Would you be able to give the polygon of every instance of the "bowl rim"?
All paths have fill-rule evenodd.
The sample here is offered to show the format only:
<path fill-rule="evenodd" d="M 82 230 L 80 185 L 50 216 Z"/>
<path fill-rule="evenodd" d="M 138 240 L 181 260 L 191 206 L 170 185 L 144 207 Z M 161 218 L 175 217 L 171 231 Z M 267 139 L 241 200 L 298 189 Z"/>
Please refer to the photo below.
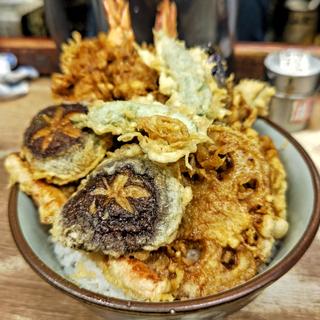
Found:
<path fill-rule="evenodd" d="M 281 261 L 271 268 L 263 273 L 257 275 L 249 281 L 223 292 L 199 298 L 169 302 L 147 302 L 131 300 L 127 300 L 105 296 L 79 287 L 61 276 L 44 264 L 33 251 L 24 238 L 19 224 L 17 212 L 17 198 L 19 189 L 17 184 L 12 187 L 10 191 L 8 206 L 8 213 L 11 232 L 17 247 L 24 258 L 36 273 L 50 284 L 71 296 L 86 303 L 118 311 L 152 313 L 160 313 L 185 312 L 198 311 L 216 306 L 225 304 L 245 297 L 269 285 L 283 275 L 293 267 L 308 249 L 314 238 L 318 229 L 320 222 L 320 177 L 314 163 L 301 145 L 286 131 L 268 119 L 262 117 L 260 118 L 286 138 L 296 149 L 299 152 L 307 166 L 310 173 L 315 197 L 313 205 L 313 212 L 308 225 L 302 236 L 298 242 Z"/>

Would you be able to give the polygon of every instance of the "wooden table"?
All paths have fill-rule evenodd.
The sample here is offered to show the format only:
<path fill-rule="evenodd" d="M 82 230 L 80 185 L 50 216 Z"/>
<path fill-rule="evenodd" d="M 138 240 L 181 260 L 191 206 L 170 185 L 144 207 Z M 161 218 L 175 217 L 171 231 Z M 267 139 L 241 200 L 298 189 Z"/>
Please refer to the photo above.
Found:
<path fill-rule="evenodd" d="M 63 320 L 70 319 L 85 320 L 89 319 L 93 320 L 97 318 L 87 307 L 52 287 L 35 274 L 19 254 L 10 233 L 7 216 L 7 201 L 8 197 L 7 176 L 3 168 L 3 159 L 6 154 L 19 149 L 23 132 L 32 117 L 37 111 L 51 103 L 49 80 L 44 78 L 33 82 L 30 93 L 24 97 L 10 101 L 0 102 L 0 159 L 1 163 L 0 170 L 0 254 L 0 320 Z M 257 299 L 237 313 L 228 317 L 228 320 L 285 320 L 320 319 L 320 232 L 306 254 L 293 269 L 261 294 Z M 296 134 L 297 139 L 305 146 L 320 166 L 320 131 L 305 131 Z"/>

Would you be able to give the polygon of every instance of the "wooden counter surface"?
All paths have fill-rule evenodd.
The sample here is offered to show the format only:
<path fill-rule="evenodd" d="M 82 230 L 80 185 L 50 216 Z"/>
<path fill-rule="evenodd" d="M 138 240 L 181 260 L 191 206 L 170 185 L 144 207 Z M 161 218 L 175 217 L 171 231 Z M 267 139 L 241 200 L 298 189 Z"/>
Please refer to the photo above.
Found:
<path fill-rule="evenodd" d="M 87 307 L 49 285 L 34 273 L 18 252 L 11 235 L 7 217 L 7 203 L 8 199 L 7 176 L 3 168 L 3 159 L 6 154 L 19 149 L 23 132 L 33 115 L 42 108 L 52 103 L 48 79 L 44 78 L 32 82 L 30 93 L 26 96 L 14 100 L 0 102 L 0 235 L 0 320 L 75 320 L 99 319 Z M 229 320 L 312 320 L 320 319 L 320 235 L 318 231 L 316 238 L 308 251 L 293 269 L 261 294 L 258 298 L 240 311 L 227 318 Z M 295 134 L 296 138 L 303 144 L 320 167 L 320 131 L 306 131 Z"/>

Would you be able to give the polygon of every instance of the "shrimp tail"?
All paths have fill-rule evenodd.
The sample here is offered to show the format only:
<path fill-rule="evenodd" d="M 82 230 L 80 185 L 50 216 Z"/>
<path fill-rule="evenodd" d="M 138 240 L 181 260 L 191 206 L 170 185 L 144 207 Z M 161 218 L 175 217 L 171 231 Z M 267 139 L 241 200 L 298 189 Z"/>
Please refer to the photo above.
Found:
<path fill-rule="evenodd" d="M 116 46 L 120 46 L 128 42 L 134 42 L 134 33 L 131 24 L 129 5 L 128 1 L 124 0 L 104 0 L 103 3 L 105 11 L 106 16 L 108 20 L 109 25 L 109 29 L 108 38 L 111 44 Z"/>
<path fill-rule="evenodd" d="M 177 38 L 177 10 L 176 5 L 175 3 L 170 1 L 171 0 L 162 0 L 160 4 L 158 5 L 157 9 L 157 13 L 155 23 L 155 30 L 158 31 L 162 30 L 164 33 L 173 38 Z"/>

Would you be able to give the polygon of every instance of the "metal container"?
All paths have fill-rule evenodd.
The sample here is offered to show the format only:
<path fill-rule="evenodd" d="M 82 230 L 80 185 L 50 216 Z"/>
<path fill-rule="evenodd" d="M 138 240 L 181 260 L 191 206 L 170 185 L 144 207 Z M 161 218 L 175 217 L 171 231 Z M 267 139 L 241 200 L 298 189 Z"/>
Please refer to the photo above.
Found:
<path fill-rule="evenodd" d="M 313 97 L 319 85 L 320 63 L 319 59 L 299 49 L 289 49 L 267 55 L 265 60 L 266 74 L 270 83 L 275 86 L 276 93 L 270 104 L 269 118 L 290 132 L 298 131 L 303 129 L 307 126 L 312 110 L 314 98 Z"/>
<path fill-rule="evenodd" d="M 270 83 L 275 87 L 277 91 L 288 95 L 293 94 L 309 95 L 314 93 L 317 88 L 319 84 L 319 76 L 318 74 L 306 76 L 296 77 L 282 75 L 278 75 L 269 71 L 268 70 L 267 75 Z"/>
<path fill-rule="evenodd" d="M 310 118 L 309 127 L 312 130 L 320 130 L 320 94 L 316 95 L 318 96 L 315 96 L 312 113 Z"/>
<path fill-rule="evenodd" d="M 289 49 L 269 54 L 266 58 L 264 63 L 267 71 L 267 76 L 270 83 L 275 86 L 277 92 L 290 95 L 309 95 L 314 93 L 319 84 L 320 64 L 320 60 L 302 50 L 296 49 Z"/>
<path fill-rule="evenodd" d="M 314 101 L 314 97 L 283 96 L 279 95 L 275 95 L 272 100 L 270 105 L 269 112 L 269 118 L 274 122 L 287 130 L 287 131 L 292 132 L 298 131 L 306 128 L 312 112 Z"/>
<path fill-rule="evenodd" d="M 286 0 L 285 6 L 288 10 L 288 19 L 284 29 L 283 37 L 283 41 L 288 43 L 295 44 L 312 44 L 317 33 L 318 15 L 317 4 L 313 5 L 310 3 L 313 1 L 297 0 Z M 315 3 L 315 1 L 312 2 Z"/>

